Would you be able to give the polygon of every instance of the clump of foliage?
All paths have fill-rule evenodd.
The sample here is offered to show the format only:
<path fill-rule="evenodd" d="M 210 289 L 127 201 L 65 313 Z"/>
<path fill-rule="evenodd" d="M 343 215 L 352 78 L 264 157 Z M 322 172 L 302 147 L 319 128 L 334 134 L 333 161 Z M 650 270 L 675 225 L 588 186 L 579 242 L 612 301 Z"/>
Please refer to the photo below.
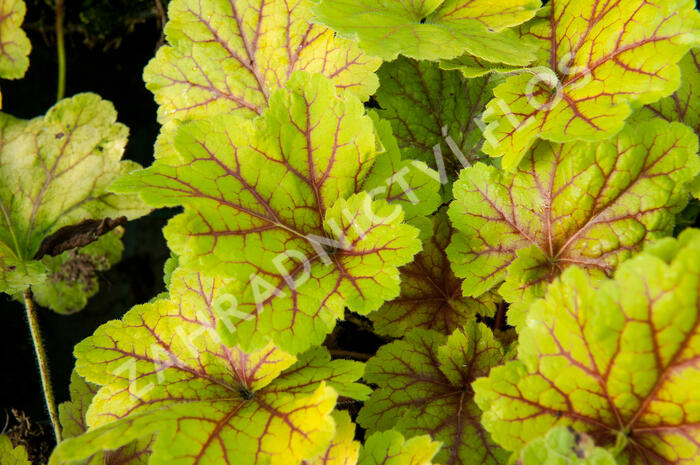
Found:
<path fill-rule="evenodd" d="M 48 214 L 21 183 L 7 189 L 17 226 L 8 222 L 7 252 L 0 259 L 6 291 L 17 292 L 45 284 L 50 270 L 93 251 L 74 251 L 60 263 L 32 259 L 44 238 L 61 227 L 116 211 L 136 217 L 148 207 L 182 207 L 163 231 L 173 256 L 164 269 L 168 291 L 102 326 L 77 346 L 70 401 L 59 409 L 64 437 L 48 463 L 337 464 L 700 464 L 700 231 L 690 228 L 699 184 L 698 138 L 700 15 L 690 0 L 618 0 L 602 4 L 586 0 L 485 2 L 460 0 L 402 1 L 286 0 L 257 1 L 171 0 L 165 34 L 167 41 L 146 68 L 143 77 L 159 105 L 160 131 L 153 165 L 143 170 L 119 161 L 123 131 L 96 96 L 79 96 L 57 105 L 44 119 L 20 123 L 8 117 L 8 140 L 29 152 L 0 150 L 0 169 L 18 169 L 34 157 L 38 173 L 59 154 L 63 139 L 81 126 L 70 118 L 84 99 L 102 118 L 105 136 L 75 137 L 112 169 L 81 169 L 81 186 L 100 186 L 100 208 L 51 208 Z M 386 343 L 375 353 L 327 349 L 344 319 L 368 324 Z M 46 304 L 60 310 L 68 290 L 43 293 Z M 113 235 L 87 246 L 117 251 Z M 88 206 L 95 195 L 83 192 L 76 201 Z"/>

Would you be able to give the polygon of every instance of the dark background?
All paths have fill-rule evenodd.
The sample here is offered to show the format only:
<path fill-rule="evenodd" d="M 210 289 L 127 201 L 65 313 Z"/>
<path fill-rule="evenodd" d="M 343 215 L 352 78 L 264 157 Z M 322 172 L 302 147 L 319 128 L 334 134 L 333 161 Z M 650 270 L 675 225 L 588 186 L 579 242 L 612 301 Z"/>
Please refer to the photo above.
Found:
<path fill-rule="evenodd" d="M 67 60 L 66 98 L 81 92 L 94 92 L 113 103 L 118 113 L 118 120 L 129 127 L 130 135 L 124 157 L 148 167 L 153 159 L 153 147 L 159 128 L 156 118 L 157 106 L 142 80 L 142 71 L 162 41 L 163 11 L 154 0 L 70 0 L 65 3 L 65 44 Z M 74 361 L 71 349 L 104 322 L 121 316 L 134 305 L 146 302 L 165 288 L 162 282 L 162 265 L 169 255 L 161 230 L 174 211 L 160 210 L 127 225 L 123 240 L 125 247 L 122 261 L 108 271 L 100 274 L 100 291 L 82 312 L 65 317 L 40 307 L 39 314 L 57 403 L 69 400 L 68 388 Z M 0 293 L 0 360 L 3 366 L 0 381 L 0 432 L 8 419 L 8 426 L 15 424 L 9 409 L 21 410 L 35 423 L 42 424 L 49 434 L 44 436 L 51 441 L 51 429 L 44 405 L 40 380 L 23 305 Z M 2 111 L 24 119 L 42 115 L 56 102 L 57 66 L 53 0 L 27 0 L 27 12 L 24 27 L 32 44 L 29 69 L 23 79 L 13 81 L 1 80 Z M 161 0 L 161 7 L 167 7 L 167 0 Z"/>

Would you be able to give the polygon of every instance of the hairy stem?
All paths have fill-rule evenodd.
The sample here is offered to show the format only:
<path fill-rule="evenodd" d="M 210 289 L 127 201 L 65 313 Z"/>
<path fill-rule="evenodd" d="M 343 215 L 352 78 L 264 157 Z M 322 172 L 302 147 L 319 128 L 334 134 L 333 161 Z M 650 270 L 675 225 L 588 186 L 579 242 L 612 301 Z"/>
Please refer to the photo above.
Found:
<path fill-rule="evenodd" d="M 61 442 L 61 434 L 58 415 L 54 396 L 50 380 L 50 376 L 46 354 L 41 337 L 39 324 L 34 303 L 32 296 L 31 290 L 27 289 L 23 293 L 27 317 L 34 346 L 37 358 L 45 400 L 53 427 L 57 444 Z"/>
<path fill-rule="evenodd" d="M 63 19 L 63 0 L 56 0 L 56 39 L 57 47 L 58 69 L 57 101 L 63 99 L 65 92 L 66 70 L 66 61 L 64 40 Z"/>

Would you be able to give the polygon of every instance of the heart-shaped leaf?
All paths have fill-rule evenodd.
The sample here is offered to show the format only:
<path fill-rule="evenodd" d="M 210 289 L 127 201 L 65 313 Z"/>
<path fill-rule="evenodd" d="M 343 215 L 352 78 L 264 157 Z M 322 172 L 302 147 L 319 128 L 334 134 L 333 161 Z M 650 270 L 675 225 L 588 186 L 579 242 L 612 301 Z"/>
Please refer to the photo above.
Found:
<path fill-rule="evenodd" d="M 428 434 L 435 440 L 443 443 L 443 447 L 436 457 L 436 461 L 447 465 L 462 464 L 505 464 L 509 454 L 494 443 L 483 429 L 480 422 L 481 413 L 474 401 L 470 384 L 477 377 L 486 375 L 492 367 L 503 362 L 504 356 L 500 343 L 496 341 L 486 326 L 472 322 L 466 324 L 463 331 L 457 330 L 449 338 L 437 332 L 418 329 L 409 332 L 403 339 L 382 347 L 367 364 L 365 379 L 379 386 L 365 404 L 358 417 L 358 423 L 370 431 L 393 429 L 409 436 Z"/>
<path fill-rule="evenodd" d="M 468 166 L 482 156 L 481 147 L 483 140 L 479 117 L 492 97 L 492 90 L 503 79 L 498 75 L 490 75 L 475 79 L 464 79 L 459 72 L 441 70 L 436 63 L 421 62 L 401 57 L 392 62 L 383 64 L 378 73 L 381 85 L 375 97 L 381 108 L 379 112 L 381 117 L 390 121 L 395 135 L 405 156 L 423 161 L 440 172 L 443 182 L 455 180 L 462 167 Z M 434 152 L 437 145 L 440 149 L 439 155 Z"/>
<path fill-rule="evenodd" d="M 216 334 L 215 308 L 230 304 L 236 284 L 180 270 L 173 275 L 170 289 L 171 299 L 135 307 L 120 320 L 107 323 L 76 347 L 77 371 L 89 381 L 102 385 L 87 412 L 88 433 L 63 442 L 52 455 L 52 462 L 59 463 L 80 459 L 101 450 L 119 447 L 138 437 L 156 434 L 157 438 L 152 448 L 151 464 L 188 463 L 285 464 L 315 457 L 327 448 L 335 432 L 334 422 L 330 415 L 338 395 L 360 399 L 367 397 L 369 388 L 353 382 L 362 375 L 362 363 L 343 360 L 331 361 L 326 349 L 316 348 L 297 359 L 269 345 L 262 350 L 248 353 L 223 345 Z"/>
<path fill-rule="evenodd" d="M 494 316 L 494 297 L 490 292 L 476 298 L 462 296 L 461 281 L 453 274 L 446 253 L 453 231 L 446 213 L 446 208 L 442 208 L 433 218 L 424 234 L 427 239 L 423 242 L 423 250 L 415 257 L 414 261 L 401 268 L 401 294 L 395 299 L 385 304 L 377 311 L 369 315 L 374 324 L 374 329 L 380 334 L 401 337 L 414 328 L 430 329 L 449 335 L 455 330 L 462 327 L 478 313 L 482 316 Z"/>
<path fill-rule="evenodd" d="M 646 240 L 672 233 L 675 214 L 681 211 L 688 199 L 687 184 L 699 170 L 697 136 L 686 126 L 657 119 L 633 127 L 629 126 L 614 138 L 600 143 L 575 143 L 556 144 L 542 140 L 534 145 L 516 171 L 508 173 L 480 164 L 464 170 L 455 185 L 455 201 L 450 205 L 449 216 L 459 233 L 455 234 L 447 252 L 456 275 L 463 278 L 464 295 L 478 296 L 504 281 L 499 293 L 512 304 L 508 316 L 510 325 L 521 326 L 528 303 L 543 295 L 545 286 L 566 267 L 577 264 L 599 278 L 611 273 L 617 265 L 642 247 Z"/>
<path fill-rule="evenodd" d="M 165 34 L 169 45 L 160 48 L 144 72 L 144 79 L 159 104 L 159 120 L 163 125 L 176 120 L 206 119 L 218 114 L 234 114 L 249 118 L 262 114 L 274 89 L 285 86 L 292 73 L 298 70 L 325 74 L 339 88 L 366 100 L 376 89 L 378 82 L 374 72 L 380 64 L 380 60 L 366 56 L 350 41 L 335 37 L 334 33 L 321 26 L 310 23 L 311 0 L 236 0 L 224 2 L 216 0 L 174 0 L 169 3 Z M 160 141 L 170 143 L 173 129 L 166 127 Z"/>
<path fill-rule="evenodd" d="M 677 239 L 665 239 L 646 252 L 622 264 L 612 280 L 594 284 L 580 268 L 571 268 L 549 287 L 546 297 L 533 303 L 528 314 L 527 326 L 521 333 L 517 360 L 492 370 L 489 376 L 473 382 L 476 401 L 484 412 L 482 422 L 495 440 L 508 450 L 517 451 L 528 441 L 543 434 L 554 425 L 569 425 L 590 435 L 598 445 L 615 450 L 618 463 L 631 464 L 656 463 L 686 465 L 695 463 L 700 455 L 700 412 L 695 407 L 700 401 L 700 391 L 692 388 L 700 377 L 700 231 L 688 229 Z"/>
<path fill-rule="evenodd" d="M 620 0 L 608 2 L 561 0 L 550 3 L 529 31 L 540 38 L 541 47 L 549 52 L 546 61 L 538 60 L 529 71 L 511 77 L 494 89 L 495 98 L 490 102 L 484 120 L 489 123 L 484 151 L 493 157 L 503 156 L 502 167 L 509 170 L 516 168 L 536 138 L 560 142 L 579 140 L 605 140 L 618 132 L 631 112 L 630 104 L 649 104 L 672 94 L 680 84 L 680 71 L 677 64 L 690 48 L 697 44 L 700 15 L 692 0 Z"/>
<path fill-rule="evenodd" d="M 20 292 L 34 284 L 50 285 L 53 262 L 34 260 L 42 241 L 62 228 L 90 219 L 125 216 L 135 218 L 149 211 L 135 195 L 119 195 L 108 192 L 107 187 L 118 177 L 139 167 L 135 162 L 120 160 L 125 146 L 128 128 L 116 122 L 116 113 L 112 105 L 95 94 L 81 94 L 57 103 L 45 116 L 26 121 L 4 114 L 0 115 L 0 198 L 0 291 L 11 293 Z M 83 305 L 89 293 L 75 288 L 78 295 L 72 296 L 70 305 Z M 66 280 L 58 279 L 56 289 L 49 291 L 45 289 L 39 292 L 59 295 Z M 51 301 L 48 305 L 60 311 L 69 307 L 69 302 Z"/>
<path fill-rule="evenodd" d="M 158 206 L 185 204 L 185 213 L 174 218 L 164 230 L 170 246 L 184 266 L 235 277 L 248 284 L 237 305 L 241 318 L 233 327 L 221 328 L 229 344 L 244 343 L 246 347 L 260 347 L 271 337 L 281 349 L 297 354 L 322 341 L 346 307 L 365 315 L 399 294 L 398 267 L 410 261 L 420 247 L 417 229 L 402 223 L 403 214 L 399 205 L 391 205 L 362 192 L 374 174 L 375 159 L 389 154 L 379 151 L 372 120 L 364 114 L 363 104 L 353 96 L 338 97 L 332 82 L 320 75 L 298 72 L 291 77 L 287 89 L 280 89 L 272 95 L 265 117 L 252 121 L 224 115 L 209 121 L 197 121 L 183 126 L 175 142 L 180 154 L 156 162 L 154 166 L 120 182 L 120 189 L 141 191 L 146 201 Z M 403 184 L 402 190 L 416 193 L 424 190 Z M 434 189 L 425 191 L 437 200 Z"/>
<path fill-rule="evenodd" d="M 429 436 L 417 436 L 406 440 L 400 433 L 393 431 L 377 432 L 368 437 L 360 454 L 359 465 L 432 465 L 432 459 L 440 448 L 440 443 L 431 441 Z"/>

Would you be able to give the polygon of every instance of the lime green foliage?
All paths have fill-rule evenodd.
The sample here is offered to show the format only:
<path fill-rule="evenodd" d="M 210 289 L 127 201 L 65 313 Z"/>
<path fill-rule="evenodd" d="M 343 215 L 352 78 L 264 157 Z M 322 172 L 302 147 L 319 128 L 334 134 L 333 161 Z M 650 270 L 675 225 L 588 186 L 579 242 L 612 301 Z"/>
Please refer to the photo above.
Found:
<path fill-rule="evenodd" d="M 528 302 L 542 296 L 547 283 L 571 265 L 579 265 L 598 278 L 611 273 L 620 262 L 628 258 L 648 240 L 672 233 L 674 224 L 674 215 L 682 210 L 688 198 L 686 185 L 698 171 L 698 137 L 686 126 L 657 119 L 627 128 L 610 140 L 598 143 L 575 142 L 562 144 L 540 141 L 532 147 L 516 171 L 506 172 L 480 164 L 464 170 L 454 189 L 455 199 L 449 210 L 450 220 L 460 233 L 454 235 L 447 253 L 456 275 L 463 278 L 464 295 L 477 297 L 505 281 L 499 293 L 512 304 L 509 310 L 509 323 L 516 326 L 523 324 Z"/>
<path fill-rule="evenodd" d="M 10 438 L 4 435 L 0 434 L 0 463 L 3 465 L 31 465 L 31 462 L 29 461 L 26 449 L 21 445 L 15 448 L 13 448 Z"/>
<path fill-rule="evenodd" d="M 491 293 L 486 293 L 477 298 L 462 296 L 461 280 L 455 277 L 450 267 L 446 252 L 453 231 L 446 213 L 446 208 L 442 208 L 433 218 L 424 234 L 423 250 L 415 257 L 414 261 L 401 268 L 401 294 L 395 299 L 385 304 L 377 311 L 369 315 L 374 323 L 374 329 L 380 334 L 400 337 L 413 328 L 432 329 L 447 335 L 474 319 L 477 313 L 483 316 L 494 316 L 494 299 Z"/>
<path fill-rule="evenodd" d="M 620 266 L 613 279 L 595 284 L 580 268 L 570 268 L 549 287 L 546 297 L 532 304 L 519 340 L 518 360 L 493 369 L 488 376 L 473 383 L 476 401 L 484 412 L 482 422 L 495 440 L 508 450 L 515 451 L 556 425 L 570 425 L 594 438 L 599 446 L 617 451 L 616 458 L 619 464 L 646 463 L 695 464 L 700 454 L 700 413 L 696 407 L 700 401 L 700 391 L 694 388 L 700 381 L 700 291 L 700 230 L 686 230 L 677 239 L 665 239 Z"/>
<path fill-rule="evenodd" d="M 81 248 L 67 251 L 55 257 L 45 256 L 41 260 L 47 271 L 47 279 L 32 286 L 33 296 L 37 303 L 45 307 L 51 307 L 54 311 L 64 314 L 71 314 L 84 308 L 88 299 L 98 292 L 98 272 L 107 270 L 121 259 L 123 248 L 121 240 L 123 232 L 120 228 L 102 236 L 94 242 Z"/>
<path fill-rule="evenodd" d="M 440 443 L 431 441 L 429 436 L 418 436 L 405 440 L 401 434 L 395 431 L 387 431 L 385 432 L 377 432 L 368 437 L 360 455 L 359 465 L 432 465 L 431 461 L 440 447 Z"/>
<path fill-rule="evenodd" d="M 697 43 L 700 15 L 693 0 L 651 0 L 641 3 L 637 0 L 622 0 L 602 3 L 591 0 L 562 0 L 549 5 L 530 28 L 530 33 L 540 38 L 540 48 L 550 53 L 540 54 L 530 71 L 511 77 L 494 89 L 495 98 L 490 102 L 484 120 L 489 123 L 484 151 L 493 157 L 503 156 L 502 166 L 510 171 L 516 167 L 536 138 L 542 138 L 557 142 L 580 140 L 604 140 L 618 132 L 631 112 L 631 105 L 649 104 L 672 94 L 680 84 L 680 70 L 677 64 L 690 48 Z"/>
<path fill-rule="evenodd" d="M 109 322 L 76 347 L 77 371 L 89 381 L 101 385 L 87 413 L 87 423 L 91 429 L 84 435 L 63 442 L 52 455 L 52 463 L 60 463 L 80 459 L 101 450 L 119 447 L 136 438 L 158 433 L 152 449 L 151 463 L 184 463 L 286 464 L 316 457 L 327 448 L 335 432 L 335 423 L 330 414 L 338 395 L 358 399 L 367 398 L 369 388 L 353 382 L 362 375 L 363 364 L 344 360 L 332 361 L 324 348 L 317 348 L 298 357 L 291 356 L 270 345 L 259 351 L 247 352 L 222 345 L 216 332 L 215 309 L 232 300 L 231 283 L 180 270 L 173 275 L 170 289 L 171 299 L 135 307 L 120 321 Z"/>
<path fill-rule="evenodd" d="M 700 49 L 696 48 L 687 53 L 679 63 L 681 71 L 681 85 L 674 94 L 644 107 L 632 116 L 635 122 L 657 116 L 670 121 L 682 122 L 695 130 L 696 134 L 700 134 Z"/>
<path fill-rule="evenodd" d="M 135 162 L 120 161 L 126 142 L 128 128 L 116 122 L 116 113 L 111 103 L 102 100 L 95 94 L 81 94 L 54 105 L 45 116 L 26 121 L 0 113 L 0 178 L 4 181 L 0 186 L 0 291 L 10 293 L 19 292 L 34 284 L 45 284 L 38 292 L 47 297 L 71 294 L 66 302 L 43 302 L 60 312 L 84 303 L 87 296 L 84 290 L 68 291 L 71 286 L 59 279 L 55 289 L 48 289 L 57 264 L 68 256 L 54 260 L 37 261 L 33 259 L 43 239 L 62 227 L 78 223 L 86 219 L 125 216 L 133 219 L 149 211 L 135 195 L 118 195 L 107 192 L 107 187 L 120 176 L 139 167 Z M 117 251 L 111 251 L 108 260 L 116 258 Z M 92 254 L 94 249 L 77 252 Z M 108 238 L 102 245 L 110 243 Z"/>
<path fill-rule="evenodd" d="M 313 9 L 317 21 L 335 30 L 343 36 L 358 40 L 361 48 L 369 54 L 390 61 L 400 54 L 417 59 L 432 60 L 453 58 L 466 53 L 490 60 L 516 65 L 527 65 L 534 57 L 530 49 L 519 44 L 515 35 L 508 28 L 522 23 L 533 17 L 540 4 L 540 0 L 510 0 L 501 2 L 454 0 L 405 1 L 393 0 L 379 2 L 372 0 L 323 0 Z"/>
<path fill-rule="evenodd" d="M 345 411 L 334 411 L 332 415 L 336 425 L 335 435 L 327 449 L 314 459 L 302 461 L 302 465 L 356 465 L 359 457 L 360 443 L 354 440 L 355 432 L 355 425 L 351 420 L 349 414 Z"/>
<path fill-rule="evenodd" d="M 230 344 L 244 343 L 246 347 L 262 347 L 270 337 L 284 350 L 298 354 L 314 344 L 320 344 L 346 307 L 365 315 L 399 294 L 399 273 L 397 267 L 409 262 L 420 249 L 417 229 L 402 223 L 402 209 L 362 192 L 365 183 L 373 184 L 375 159 L 387 156 L 376 138 L 372 120 L 364 114 L 362 103 L 354 96 L 338 97 L 330 79 L 298 71 L 291 77 L 287 89 L 277 90 L 270 99 L 270 107 L 263 117 L 252 121 L 226 115 L 182 125 L 175 142 L 180 155 L 158 160 L 153 167 L 126 178 L 119 185 L 122 190 L 140 190 L 145 200 L 156 206 L 185 204 L 185 213 L 174 218 L 165 229 L 166 238 L 183 266 L 239 278 L 247 286 L 238 299 L 239 318 L 234 327 L 220 328 Z M 428 192 L 434 209 L 438 201 L 436 183 L 433 189 L 415 189 L 413 193 Z"/>
<path fill-rule="evenodd" d="M 375 199 L 382 199 L 401 206 L 407 222 L 433 213 L 442 202 L 442 198 L 438 192 L 440 188 L 440 175 L 424 162 L 409 158 L 402 159 L 402 153 L 392 132 L 392 128 L 389 122 L 380 118 L 376 112 L 372 111 L 368 113 L 374 124 L 376 135 L 384 150 L 384 153 L 378 152 L 369 173 L 362 182 L 358 184 L 357 190 L 363 190 L 367 192 Z"/>
<path fill-rule="evenodd" d="M 87 382 L 74 371 L 71 376 L 70 390 L 71 400 L 59 405 L 59 415 L 63 439 L 76 437 L 86 432 L 88 428 L 85 418 L 88 408 L 100 386 Z M 89 465 L 113 464 L 144 465 L 148 462 L 152 438 L 147 436 L 112 451 L 106 452 L 99 452 L 79 463 Z"/>
<path fill-rule="evenodd" d="M 2 20 L 0 23 L 0 78 L 7 79 L 17 79 L 23 77 L 29 65 L 28 55 L 31 49 L 31 45 L 21 26 L 25 16 L 26 10 L 26 6 L 23 0 L 0 0 L 0 16 Z"/>
<path fill-rule="evenodd" d="M 454 180 L 462 168 L 470 164 L 483 155 L 479 149 L 483 141 L 482 133 L 477 124 L 477 119 L 484 110 L 486 104 L 492 97 L 492 90 L 501 78 L 495 75 L 469 80 L 464 79 L 457 71 L 442 71 L 435 62 L 421 62 L 401 57 L 394 61 L 383 64 L 378 73 L 381 85 L 375 97 L 383 110 L 378 111 L 381 117 L 390 121 L 404 155 L 411 158 L 427 162 L 432 168 L 438 168 L 434 147 L 439 144 L 443 159 L 444 173 L 449 180 Z M 466 162 L 459 159 L 447 143 L 449 137 Z"/>
<path fill-rule="evenodd" d="M 448 337 L 434 331 L 416 329 L 408 333 L 405 338 L 380 348 L 376 356 L 367 363 L 365 379 L 379 386 L 365 404 L 358 417 L 358 423 L 370 431 L 393 429 L 407 435 L 428 434 L 435 440 L 442 442 L 443 446 L 436 458 L 437 462 L 448 464 L 505 464 L 509 454 L 494 443 L 480 425 L 481 412 L 474 402 L 470 384 L 475 378 L 486 375 L 492 367 L 503 362 L 504 356 L 500 343 L 496 341 L 488 328 L 472 321 Z"/>
<path fill-rule="evenodd" d="M 366 56 L 351 42 L 334 36 L 333 32 L 317 25 L 310 24 L 310 0 L 174 0 L 169 3 L 165 32 L 169 45 L 160 48 L 143 73 L 147 86 L 153 92 L 159 105 L 159 120 L 164 126 L 160 146 L 171 143 L 174 131 L 169 122 L 208 118 L 218 114 L 234 114 L 249 118 L 262 114 L 271 95 L 276 88 L 284 87 L 290 75 L 298 69 L 331 77 L 339 88 L 364 100 L 376 90 L 378 82 L 374 72 L 380 64 L 380 60 Z M 161 156 L 162 150 L 158 149 L 155 156 Z"/>
<path fill-rule="evenodd" d="M 596 447 L 591 437 L 584 433 L 577 432 L 570 427 L 558 426 L 551 429 L 545 436 L 534 439 L 522 450 L 518 465 L 617 465 L 613 454 L 602 448 Z"/>

